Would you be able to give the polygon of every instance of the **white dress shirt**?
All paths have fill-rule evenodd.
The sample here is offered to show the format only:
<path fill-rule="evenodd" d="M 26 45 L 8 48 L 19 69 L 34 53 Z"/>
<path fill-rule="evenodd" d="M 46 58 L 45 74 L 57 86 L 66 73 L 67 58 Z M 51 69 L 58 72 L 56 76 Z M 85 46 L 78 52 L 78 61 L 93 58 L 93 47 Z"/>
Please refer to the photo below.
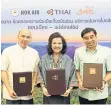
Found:
<path fill-rule="evenodd" d="M 38 52 L 34 49 L 28 46 L 24 49 L 18 44 L 15 45 L 10 47 L 9 47 L 5 49 L 4 50 L 2 54 L 2 61 L 1 70 L 3 70 L 7 71 L 9 78 L 8 76 L 9 80 L 9 83 L 12 89 L 13 89 L 13 72 L 32 72 L 37 71 L 37 65 L 39 61 L 39 57 Z M 4 84 L 3 86 L 3 97 L 4 99 L 13 100 L 27 100 L 32 99 L 32 98 L 31 94 L 30 96 L 25 96 L 14 98 L 12 98 L 10 97 L 8 92 Z"/>

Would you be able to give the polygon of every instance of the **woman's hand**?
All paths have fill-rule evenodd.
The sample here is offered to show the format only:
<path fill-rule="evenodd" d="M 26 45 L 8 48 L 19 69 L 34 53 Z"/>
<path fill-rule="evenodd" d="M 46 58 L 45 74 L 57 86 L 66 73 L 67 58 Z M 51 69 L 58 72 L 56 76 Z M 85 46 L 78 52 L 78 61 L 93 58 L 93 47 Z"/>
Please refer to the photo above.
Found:
<path fill-rule="evenodd" d="M 70 87 L 70 88 L 66 90 L 66 92 L 62 95 L 60 96 L 67 97 L 68 97 L 73 87 Z"/>
<path fill-rule="evenodd" d="M 42 87 L 43 93 L 44 95 L 48 97 L 51 96 L 48 92 L 48 90 L 44 87 Z"/>

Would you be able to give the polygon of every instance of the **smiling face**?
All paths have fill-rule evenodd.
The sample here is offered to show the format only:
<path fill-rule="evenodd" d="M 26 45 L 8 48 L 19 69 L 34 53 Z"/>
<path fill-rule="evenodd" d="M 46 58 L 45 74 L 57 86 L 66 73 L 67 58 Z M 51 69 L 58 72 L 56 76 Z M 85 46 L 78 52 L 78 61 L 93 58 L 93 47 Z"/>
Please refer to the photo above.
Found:
<path fill-rule="evenodd" d="M 97 37 L 92 30 L 91 32 L 89 32 L 85 34 L 84 33 L 83 40 L 87 48 L 95 48 L 95 47 L 97 43 Z"/>
<path fill-rule="evenodd" d="M 62 39 L 60 38 L 54 38 L 52 41 L 51 45 L 52 47 L 53 53 L 57 53 L 56 54 L 61 52 L 61 51 L 63 47 Z"/>
<path fill-rule="evenodd" d="M 22 29 L 19 33 L 17 39 L 18 37 L 18 43 L 23 49 L 27 47 L 30 42 L 32 37 L 31 36 L 31 32 L 30 31 L 26 29 Z"/>

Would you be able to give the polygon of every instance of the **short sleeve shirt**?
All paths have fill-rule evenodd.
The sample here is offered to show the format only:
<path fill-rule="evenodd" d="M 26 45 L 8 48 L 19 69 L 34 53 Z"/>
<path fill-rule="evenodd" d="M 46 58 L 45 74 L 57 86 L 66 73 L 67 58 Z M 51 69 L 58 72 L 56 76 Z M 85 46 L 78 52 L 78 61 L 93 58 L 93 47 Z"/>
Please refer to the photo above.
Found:
<path fill-rule="evenodd" d="M 83 80 L 83 64 L 86 63 L 102 63 L 103 65 L 103 80 L 105 76 L 107 71 L 111 71 L 111 63 L 110 65 L 111 59 L 111 49 L 107 47 L 103 46 L 101 46 L 97 44 L 97 46 L 94 52 L 91 53 L 86 47 L 87 46 L 83 46 L 81 47 L 76 49 L 74 58 L 74 62 L 76 70 L 78 69 L 80 70 L 80 74 Z M 87 91 L 85 91 L 79 90 L 79 96 L 80 96 L 86 99 L 91 100 L 96 100 L 103 99 L 108 97 L 108 84 L 106 84 L 104 89 L 102 93 L 97 91 L 91 90 L 90 89 Z"/>
<path fill-rule="evenodd" d="M 24 49 L 19 46 L 21 45 L 16 44 L 16 45 L 9 47 L 5 49 L 4 50 L 2 53 L 1 70 L 3 70 L 7 71 L 10 85 L 13 89 L 13 72 L 32 72 L 37 71 L 37 66 L 39 61 L 39 57 L 38 52 L 34 49 L 28 46 Z M 15 98 L 12 98 L 10 97 L 6 88 L 4 84 L 3 89 L 3 98 L 10 100 L 20 100 L 18 99 L 27 100 L 32 99 L 32 96 L 27 96 Z"/>

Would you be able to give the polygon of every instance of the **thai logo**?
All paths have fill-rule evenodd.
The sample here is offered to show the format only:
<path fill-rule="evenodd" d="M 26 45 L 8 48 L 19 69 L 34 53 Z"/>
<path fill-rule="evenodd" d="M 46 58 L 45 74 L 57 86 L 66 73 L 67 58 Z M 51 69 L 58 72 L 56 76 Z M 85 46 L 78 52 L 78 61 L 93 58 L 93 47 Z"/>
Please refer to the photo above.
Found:
<path fill-rule="evenodd" d="M 53 76 L 52 77 L 53 80 L 58 80 L 58 75 L 55 75 Z"/>
<path fill-rule="evenodd" d="M 53 9 L 51 9 L 47 11 L 48 14 L 53 15 Z"/>
<path fill-rule="evenodd" d="M 64 10 L 52 9 L 50 9 L 46 12 L 50 15 L 70 15 L 71 14 L 71 10 L 66 10 L 68 9 Z"/>

